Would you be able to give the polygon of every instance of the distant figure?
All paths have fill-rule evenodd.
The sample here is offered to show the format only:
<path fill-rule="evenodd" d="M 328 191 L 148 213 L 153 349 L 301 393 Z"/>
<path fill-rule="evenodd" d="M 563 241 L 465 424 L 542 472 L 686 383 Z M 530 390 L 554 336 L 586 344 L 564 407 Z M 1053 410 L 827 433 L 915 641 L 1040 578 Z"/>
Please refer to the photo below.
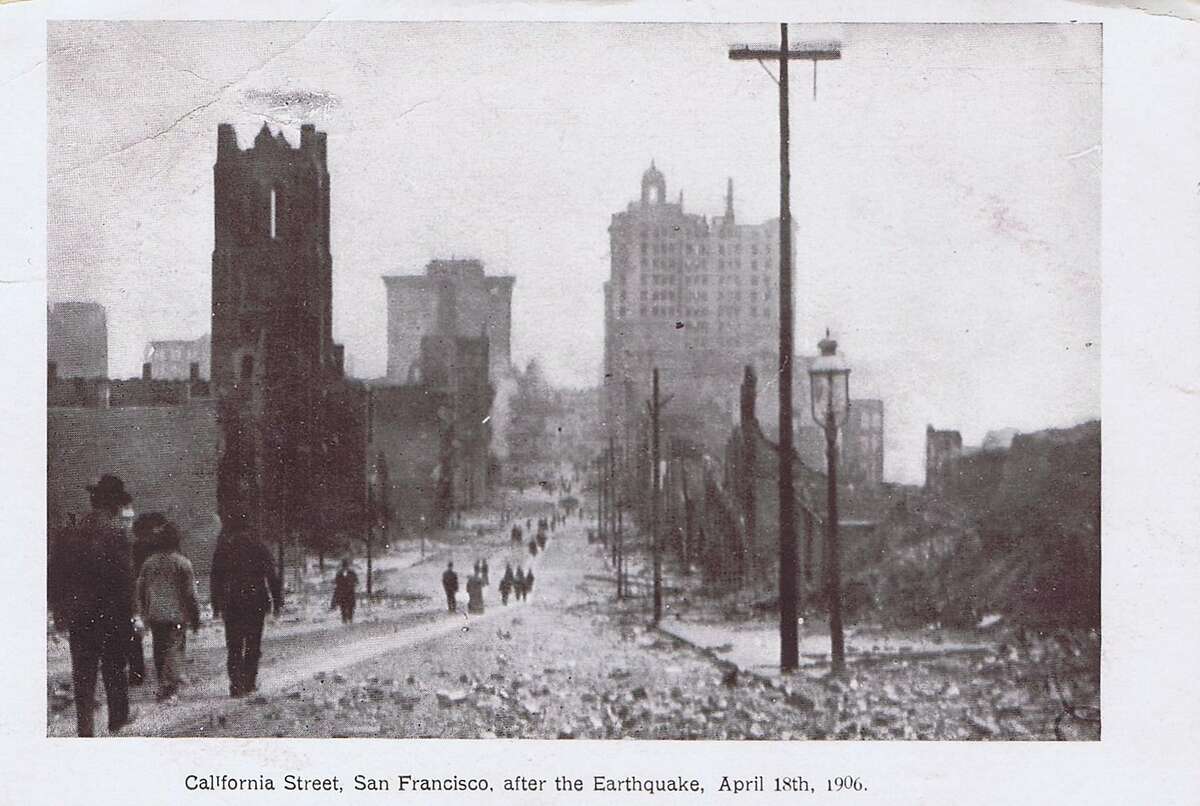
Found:
<path fill-rule="evenodd" d="M 532 520 L 527 518 L 525 526 L 526 530 L 528 530 L 532 528 Z"/>
<path fill-rule="evenodd" d="M 466 588 L 468 595 L 468 613 L 475 614 L 481 614 L 484 612 L 483 593 L 483 583 L 481 578 L 478 574 L 470 576 L 466 584 Z"/>
<path fill-rule="evenodd" d="M 523 532 L 520 526 L 514 523 L 510 533 L 512 543 L 519 544 L 523 541 Z"/>
<path fill-rule="evenodd" d="M 515 584 L 515 579 L 511 564 L 506 564 L 506 570 L 499 584 L 499 588 L 503 605 L 507 605 Z"/>
<path fill-rule="evenodd" d="M 335 576 L 333 597 L 330 609 L 340 608 L 343 623 L 347 624 L 352 623 L 356 604 L 358 579 L 357 575 L 352 568 L 349 559 L 345 558 L 341 563 L 339 570 Z"/>
<path fill-rule="evenodd" d="M 446 570 L 442 576 L 442 583 L 447 599 L 447 604 L 449 612 L 456 612 L 456 595 L 459 589 L 458 577 L 453 568 L 453 562 L 449 562 Z"/>
<path fill-rule="evenodd" d="M 235 517 L 227 524 L 218 538 L 210 578 L 211 600 L 214 616 L 224 618 L 230 697 L 242 697 L 257 690 L 256 680 L 261 652 L 261 641 L 266 614 L 273 609 L 275 616 L 281 615 L 283 604 L 282 584 L 269 551 L 241 519 Z"/>
<path fill-rule="evenodd" d="M 473 565 L 473 575 L 477 576 L 481 576 L 481 571 L 482 567 L 481 560 L 476 559 Z"/>
<path fill-rule="evenodd" d="M 481 561 L 481 571 L 482 583 L 486 588 L 489 584 L 489 567 L 486 558 Z"/>
<path fill-rule="evenodd" d="M 531 556 L 536 557 L 539 550 L 538 542 L 536 538 L 531 538 L 528 544 L 528 549 Z"/>
<path fill-rule="evenodd" d="M 524 601 L 526 593 L 526 578 L 525 573 L 522 567 L 518 566 L 514 581 L 515 594 L 518 601 Z"/>
<path fill-rule="evenodd" d="M 199 631 L 200 615 L 192 564 L 181 550 L 181 536 L 175 525 L 167 521 L 156 529 L 156 551 L 145 560 L 137 582 L 137 599 L 141 613 L 152 634 L 154 664 L 157 674 L 158 689 L 156 694 L 158 701 L 173 701 L 181 684 L 186 642 L 186 628 L 190 627 L 195 634 Z"/>
<path fill-rule="evenodd" d="M 532 568 L 526 574 L 524 589 L 524 594 L 523 598 L 527 597 L 528 594 L 531 593 L 534 585 L 534 574 Z"/>
<path fill-rule="evenodd" d="M 548 534 L 543 531 L 538 533 L 536 540 L 537 544 L 540 549 L 544 550 L 546 545 L 548 541 Z"/>
<path fill-rule="evenodd" d="M 94 708 L 97 671 L 102 675 L 107 702 L 109 734 L 115 733 L 131 721 L 128 703 L 128 681 L 124 673 L 131 639 L 134 590 L 129 548 L 118 520 L 118 512 L 133 501 L 120 478 L 106 473 L 95 485 L 88 485 L 92 509 L 77 527 L 66 530 L 51 548 L 48 575 L 48 592 L 56 629 L 68 632 L 78 736 L 94 736 Z"/>

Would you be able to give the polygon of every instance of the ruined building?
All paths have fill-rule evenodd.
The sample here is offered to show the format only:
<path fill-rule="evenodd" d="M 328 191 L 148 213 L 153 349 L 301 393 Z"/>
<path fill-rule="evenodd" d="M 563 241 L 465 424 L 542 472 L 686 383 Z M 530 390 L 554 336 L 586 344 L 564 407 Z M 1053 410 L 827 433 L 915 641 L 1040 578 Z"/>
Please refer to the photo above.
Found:
<path fill-rule="evenodd" d="M 269 539 L 301 538 L 303 529 L 321 528 L 325 520 L 346 523 L 345 509 L 360 501 L 363 456 L 361 392 L 343 381 L 342 348 L 332 340 L 332 263 L 330 249 L 330 178 L 326 163 L 326 136 L 309 124 L 302 126 L 298 148 L 264 125 L 249 149 L 240 149 L 232 125 L 219 125 L 214 170 L 215 243 L 213 252 L 211 370 L 221 432 L 217 506 L 223 522 L 245 516 Z"/>
<path fill-rule="evenodd" d="M 957 470 L 957 463 L 963 454 L 963 446 L 961 434 L 956 430 L 937 430 L 931 425 L 927 425 L 926 434 L 926 475 L 925 486 L 926 490 L 937 493 L 943 493 L 947 491 Z"/>
<path fill-rule="evenodd" d="M 211 375 L 211 352 L 210 337 L 206 334 L 198 338 L 190 340 L 175 339 L 149 341 L 144 352 L 144 361 L 150 365 L 152 378 L 164 380 L 208 380 Z"/>

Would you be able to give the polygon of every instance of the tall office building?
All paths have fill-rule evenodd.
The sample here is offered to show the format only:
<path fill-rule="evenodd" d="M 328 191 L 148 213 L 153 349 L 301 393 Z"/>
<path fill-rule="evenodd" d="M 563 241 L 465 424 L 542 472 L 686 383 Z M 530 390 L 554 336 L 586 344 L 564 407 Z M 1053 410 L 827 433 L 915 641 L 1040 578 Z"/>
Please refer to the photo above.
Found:
<path fill-rule="evenodd" d="M 728 415 L 731 424 L 737 410 L 738 386 L 744 365 L 751 362 L 766 378 L 777 360 L 779 219 L 756 224 L 737 223 L 732 179 L 727 183 L 724 214 L 711 218 L 684 210 L 682 192 L 674 203 L 667 200 L 666 179 L 653 163 L 642 177 L 640 198 L 613 216 L 610 227 L 611 275 L 605 286 L 605 413 L 611 429 L 623 428 L 615 421 L 637 416 L 649 388 L 652 368 L 659 368 L 663 384 L 685 402 L 680 405 L 702 407 Z"/>

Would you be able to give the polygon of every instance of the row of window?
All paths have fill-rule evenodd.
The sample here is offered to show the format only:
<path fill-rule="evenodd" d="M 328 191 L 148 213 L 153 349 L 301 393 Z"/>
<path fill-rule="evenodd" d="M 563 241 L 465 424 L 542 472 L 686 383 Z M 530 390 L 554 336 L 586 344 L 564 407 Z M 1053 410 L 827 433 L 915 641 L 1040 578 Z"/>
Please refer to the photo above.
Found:
<path fill-rule="evenodd" d="M 728 248 L 733 252 L 740 252 L 743 240 L 749 241 L 748 246 L 751 253 L 757 254 L 760 246 L 759 241 L 764 241 L 765 251 L 769 252 L 776 237 L 775 232 L 762 228 L 736 230 L 732 233 L 722 232 L 707 232 L 698 228 L 685 232 L 677 225 L 663 226 L 652 229 L 643 227 L 640 233 L 641 243 L 645 246 L 648 242 L 675 241 L 686 238 L 715 238 L 722 242 L 718 245 L 722 255 L 725 251 L 725 241 L 733 241 Z"/>
<path fill-rule="evenodd" d="M 681 279 L 669 274 L 648 274 L 643 277 L 646 286 L 674 288 L 680 286 L 707 286 L 711 284 L 714 276 L 720 286 L 732 285 L 737 286 L 742 285 L 742 277 L 736 275 L 732 276 L 718 275 L 698 275 L 694 277 L 685 277 Z M 757 287 L 761 284 L 765 290 L 766 298 L 770 298 L 770 290 L 776 285 L 770 275 L 749 275 L 749 285 Z M 616 283 L 616 289 L 621 300 L 625 301 L 626 289 L 625 285 Z M 647 288 L 642 288 L 643 300 Z"/>
<path fill-rule="evenodd" d="M 672 258 L 653 258 L 643 255 L 639 264 L 643 271 L 651 268 L 656 269 L 670 269 L 676 271 L 701 269 L 705 270 L 734 271 L 756 271 L 760 269 L 759 260 L 751 259 L 747 265 L 746 261 L 718 259 L 713 267 L 703 260 L 683 260 Z M 772 267 L 771 261 L 765 259 L 760 268 L 766 270 Z"/>
<path fill-rule="evenodd" d="M 641 305 L 638 309 L 640 318 L 675 317 L 684 316 L 703 319 L 711 316 L 713 309 L 671 305 Z M 750 306 L 746 308 L 736 305 L 721 305 L 716 308 L 717 319 L 738 319 L 742 318 L 771 319 L 776 316 L 776 310 L 771 307 Z M 629 309 L 625 306 L 620 306 L 617 310 L 617 319 L 625 319 L 629 317 Z M 677 300 L 663 300 L 668 302 Z M 703 324 L 702 321 L 695 324 Z"/>

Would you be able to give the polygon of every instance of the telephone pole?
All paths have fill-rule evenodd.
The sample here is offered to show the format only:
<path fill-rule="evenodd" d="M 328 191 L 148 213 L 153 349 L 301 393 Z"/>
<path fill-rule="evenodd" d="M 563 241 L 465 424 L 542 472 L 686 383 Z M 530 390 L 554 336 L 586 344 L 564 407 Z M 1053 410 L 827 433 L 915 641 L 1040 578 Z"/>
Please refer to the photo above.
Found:
<path fill-rule="evenodd" d="M 662 620 L 662 586 L 659 517 L 660 449 L 660 424 L 659 420 L 660 410 L 659 369 L 654 367 L 651 406 L 651 458 L 652 462 L 651 519 L 653 579 L 653 624 L 657 625 Z"/>
<path fill-rule="evenodd" d="M 624 575 L 625 571 L 624 537 L 623 526 L 623 508 L 627 487 L 626 481 L 627 467 L 627 458 L 623 445 L 621 455 L 620 479 L 617 484 L 617 520 L 616 525 L 617 563 L 616 567 L 617 579 L 617 589 L 618 599 L 622 599 L 627 593 Z"/>
<path fill-rule="evenodd" d="M 605 471 L 607 475 L 607 484 L 609 503 L 609 516 L 608 521 L 611 546 L 611 557 L 616 583 L 616 598 L 621 599 L 620 555 L 616 530 L 616 513 L 614 508 L 616 504 L 615 463 L 615 441 L 610 432 L 608 443 L 608 453 Z"/>
<path fill-rule="evenodd" d="M 604 519 L 603 521 L 604 505 L 604 482 L 602 464 L 603 460 L 602 453 L 596 457 L 595 461 L 597 488 L 598 493 L 597 500 L 597 539 L 603 540 L 604 536 L 603 531 Z"/>
<path fill-rule="evenodd" d="M 799 665 L 797 588 L 798 584 L 796 517 L 793 462 L 794 448 L 793 408 L 794 300 L 791 250 L 792 224 L 790 208 L 790 177 L 789 62 L 797 59 L 814 61 L 814 96 L 816 61 L 840 59 L 840 45 L 832 44 L 790 50 L 787 23 L 781 23 L 779 49 L 740 47 L 730 48 L 730 60 L 757 60 L 765 67 L 765 61 L 778 61 L 780 156 L 779 373 L 779 462 L 778 485 L 779 509 L 779 589 L 781 668 L 784 672 L 795 670 Z"/>

